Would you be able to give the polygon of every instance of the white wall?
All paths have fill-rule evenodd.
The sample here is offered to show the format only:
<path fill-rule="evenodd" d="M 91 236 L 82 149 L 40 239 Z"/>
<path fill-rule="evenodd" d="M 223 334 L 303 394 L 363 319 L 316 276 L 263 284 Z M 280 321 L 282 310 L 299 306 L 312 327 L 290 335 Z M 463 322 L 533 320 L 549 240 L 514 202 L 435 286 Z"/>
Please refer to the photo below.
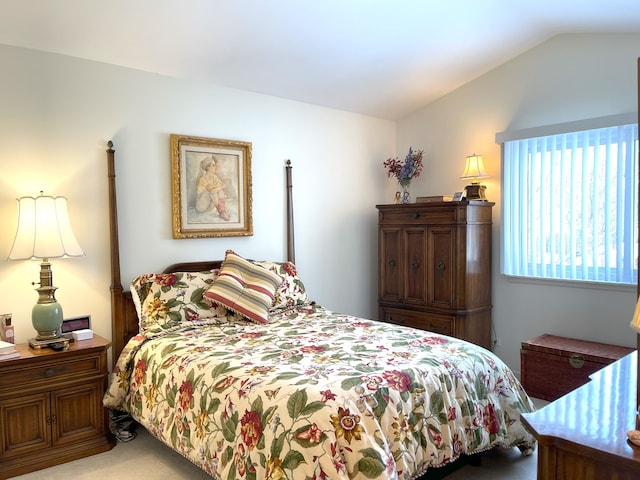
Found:
<path fill-rule="evenodd" d="M 417 194 L 434 195 L 462 190 L 466 183 L 458 178 L 462 172 L 465 156 L 474 153 L 482 154 L 491 177 L 485 181 L 488 199 L 495 202 L 493 238 L 493 319 L 495 331 L 502 343 L 494 351 L 518 372 L 520 341 L 545 333 L 635 347 L 635 337 L 628 326 L 635 303 L 635 288 L 602 289 L 512 282 L 499 273 L 501 191 L 500 186 L 500 147 L 495 142 L 495 133 L 504 131 L 637 111 L 637 59 L 640 54 L 640 35 L 574 35 L 558 36 L 475 80 L 398 122 L 398 152 L 411 145 L 425 149 L 426 166 L 423 174 L 413 188 Z"/>
<path fill-rule="evenodd" d="M 97 334 L 111 337 L 109 293 L 110 279 L 106 156 L 107 140 L 113 140 L 116 153 L 122 273 L 123 284 L 139 273 L 154 272 L 173 262 L 222 258 L 227 247 L 250 258 L 279 260 L 285 257 L 284 161 L 288 158 L 293 162 L 297 265 L 311 297 L 334 310 L 370 317 L 376 314 L 377 275 L 376 204 L 385 201 L 390 187 L 382 168 L 382 160 L 395 153 L 395 123 L 387 121 L 212 85 L 174 79 L 114 66 L 0 45 L 0 164 L 2 168 L 0 196 L 0 258 L 8 256 L 16 226 L 17 196 L 45 193 L 68 196 L 72 225 L 86 256 L 81 259 L 53 259 L 54 283 L 66 317 L 91 314 Z M 170 133 L 253 142 L 252 170 L 254 235 L 250 237 L 174 240 L 171 231 L 171 188 L 169 138 Z M 38 296 L 30 283 L 38 278 L 39 263 L 30 261 L 0 262 L 0 313 L 13 312 L 18 342 L 34 336 L 29 313 Z"/>

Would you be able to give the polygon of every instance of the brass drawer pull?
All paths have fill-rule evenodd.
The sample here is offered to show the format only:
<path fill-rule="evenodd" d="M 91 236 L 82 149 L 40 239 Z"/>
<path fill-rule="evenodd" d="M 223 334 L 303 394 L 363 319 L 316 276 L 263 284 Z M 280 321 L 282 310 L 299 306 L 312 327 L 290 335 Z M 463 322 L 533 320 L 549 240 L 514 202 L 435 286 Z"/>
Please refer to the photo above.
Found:
<path fill-rule="evenodd" d="M 68 368 L 67 367 L 63 367 L 56 370 L 57 369 L 50 368 L 44 371 L 43 376 L 46 378 L 50 378 L 56 375 L 67 372 Z"/>
<path fill-rule="evenodd" d="M 411 267 L 412 267 L 412 273 L 415 274 L 418 272 L 420 264 L 419 265 L 418 259 L 414 256 Z"/>
<path fill-rule="evenodd" d="M 569 358 L 569 362 L 572 367 L 577 369 L 583 367 L 585 362 L 584 358 L 581 354 L 575 353 L 573 353 Z"/>
<path fill-rule="evenodd" d="M 438 274 L 442 279 L 444 276 L 444 274 L 446 267 L 444 259 L 444 257 L 441 257 L 439 262 L 436 267 L 438 272 Z"/>

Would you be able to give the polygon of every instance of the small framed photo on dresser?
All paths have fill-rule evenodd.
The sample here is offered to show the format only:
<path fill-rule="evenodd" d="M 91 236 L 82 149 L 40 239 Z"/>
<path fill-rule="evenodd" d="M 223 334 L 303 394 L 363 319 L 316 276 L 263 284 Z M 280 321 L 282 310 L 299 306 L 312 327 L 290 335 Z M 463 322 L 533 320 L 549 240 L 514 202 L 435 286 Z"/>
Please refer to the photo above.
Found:
<path fill-rule="evenodd" d="M 453 196 L 452 201 L 462 201 L 464 198 L 464 192 L 462 191 L 458 192 L 455 192 Z"/>

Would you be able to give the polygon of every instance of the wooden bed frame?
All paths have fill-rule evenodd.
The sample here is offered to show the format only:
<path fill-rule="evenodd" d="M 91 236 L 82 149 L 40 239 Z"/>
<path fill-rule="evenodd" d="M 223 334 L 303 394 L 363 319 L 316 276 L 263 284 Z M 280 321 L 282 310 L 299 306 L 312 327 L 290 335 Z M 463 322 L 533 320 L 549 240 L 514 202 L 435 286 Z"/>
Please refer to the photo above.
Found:
<path fill-rule="evenodd" d="M 139 325 L 136 311 L 133 302 L 131 292 L 123 289 L 121 279 L 116 186 L 115 163 L 115 152 L 112 141 L 108 141 L 107 153 L 109 188 L 109 206 L 111 265 L 111 284 L 110 288 L 112 317 L 112 363 L 115 363 L 128 340 L 139 333 Z M 295 263 L 295 252 L 292 191 L 292 166 L 290 160 L 286 160 L 285 168 L 286 178 L 286 210 L 287 260 Z M 176 263 L 164 268 L 164 273 L 183 271 L 195 272 L 208 270 L 221 267 L 222 259 L 196 262 Z"/>

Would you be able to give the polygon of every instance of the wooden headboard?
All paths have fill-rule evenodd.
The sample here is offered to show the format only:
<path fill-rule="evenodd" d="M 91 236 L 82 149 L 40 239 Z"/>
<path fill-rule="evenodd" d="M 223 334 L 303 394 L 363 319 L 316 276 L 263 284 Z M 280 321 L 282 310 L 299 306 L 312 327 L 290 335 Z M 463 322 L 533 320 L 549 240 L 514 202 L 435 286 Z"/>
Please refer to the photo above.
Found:
<path fill-rule="evenodd" d="M 115 151 L 113 147 L 113 143 L 109 141 L 107 150 L 109 193 L 110 246 L 111 254 L 111 284 L 110 288 L 112 317 L 112 357 L 114 365 L 129 339 L 139 333 L 139 325 L 137 316 L 130 291 L 123 289 L 121 279 L 116 186 L 115 163 Z M 295 246 L 294 237 L 291 163 L 288 159 L 285 165 L 286 183 L 287 260 L 295 263 Z M 183 271 L 195 272 L 209 270 L 220 267 L 222 259 L 195 262 L 177 263 L 170 265 L 163 270 L 164 273 Z"/>

